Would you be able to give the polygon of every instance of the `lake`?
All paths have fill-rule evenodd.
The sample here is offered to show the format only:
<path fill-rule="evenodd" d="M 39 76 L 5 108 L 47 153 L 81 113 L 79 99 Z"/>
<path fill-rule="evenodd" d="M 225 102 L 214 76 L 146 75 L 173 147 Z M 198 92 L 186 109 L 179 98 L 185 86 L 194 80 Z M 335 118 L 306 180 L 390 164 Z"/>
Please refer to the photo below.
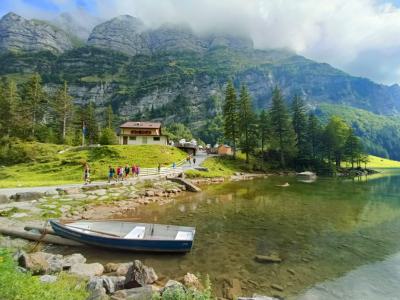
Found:
<path fill-rule="evenodd" d="M 389 268 L 396 262 L 400 263 L 400 188 L 400 170 L 385 170 L 383 174 L 356 179 L 319 178 L 313 183 L 300 182 L 294 177 L 272 176 L 266 179 L 228 183 L 204 187 L 202 193 L 188 193 L 165 205 L 151 204 L 126 217 L 141 221 L 196 226 L 196 236 L 193 250 L 186 255 L 164 254 L 140 254 L 102 250 L 81 250 L 83 254 L 95 261 L 118 262 L 140 259 L 164 276 L 176 278 L 189 272 L 209 275 L 218 296 L 224 279 L 240 279 L 244 296 L 256 293 L 303 299 L 391 299 L 400 294 L 399 280 L 393 280 L 400 277 L 400 267 Z M 277 253 L 284 261 L 274 264 L 259 263 L 253 259 L 255 255 L 267 255 Z M 283 292 L 272 288 L 272 283 L 282 286 Z M 287 182 L 289 187 L 277 187 Z"/>

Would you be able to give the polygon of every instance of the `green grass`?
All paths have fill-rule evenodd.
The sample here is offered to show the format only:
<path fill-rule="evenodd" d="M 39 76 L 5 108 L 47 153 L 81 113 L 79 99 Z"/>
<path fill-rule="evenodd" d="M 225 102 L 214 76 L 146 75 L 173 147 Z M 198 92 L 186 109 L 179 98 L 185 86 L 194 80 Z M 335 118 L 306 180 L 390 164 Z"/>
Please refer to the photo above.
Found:
<path fill-rule="evenodd" d="M 174 162 L 182 160 L 186 157 L 185 153 L 175 147 L 155 145 L 125 146 L 120 145 L 106 146 L 91 148 L 73 148 L 63 153 L 58 153 L 58 151 L 65 148 L 65 146 L 35 143 L 31 143 L 26 146 L 37 150 L 29 155 L 29 162 L 17 164 L 0 168 L 0 188 L 9 187 L 16 187 L 39 186 L 56 185 L 82 182 L 84 163 L 88 162 L 91 169 L 91 181 L 106 180 L 109 165 L 113 166 L 138 164 L 142 168 L 155 167 L 160 163 L 163 165 L 170 165 Z"/>
<path fill-rule="evenodd" d="M 257 160 L 253 158 L 250 159 L 250 163 L 246 165 L 244 154 L 238 152 L 236 160 L 229 156 L 209 157 L 203 162 L 201 166 L 207 168 L 209 171 L 188 170 L 186 173 L 187 177 L 191 178 L 200 177 L 204 178 L 223 177 L 228 177 L 234 175 L 235 172 L 250 172 L 254 170 L 254 166 L 260 166 Z"/>
<path fill-rule="evenodd" d="M 33 276 L 29 273 L 24 273 L 17 271 L 15 262 L 13 261 L 11 253 L 7 250 L 0 248 L 0 299 L 31 300 L 54 300 L 52 299 L 65 300 L 73 299 L 75 300 L 86 299 L 89 295 L 86 289 L 86 283 L 80 279 L 71 275 L 64 273 L 60 274 L 56 282 L 52 283 L 41 283 L 37 276 Z"/>
<path fill-rule="evenodd" d="M 369 162 L 367 163 L 367 167 L 370 168 L 400 168 L 400 161 L 397 161 L 383 158 L 371 155 L 368 156 Z"/>

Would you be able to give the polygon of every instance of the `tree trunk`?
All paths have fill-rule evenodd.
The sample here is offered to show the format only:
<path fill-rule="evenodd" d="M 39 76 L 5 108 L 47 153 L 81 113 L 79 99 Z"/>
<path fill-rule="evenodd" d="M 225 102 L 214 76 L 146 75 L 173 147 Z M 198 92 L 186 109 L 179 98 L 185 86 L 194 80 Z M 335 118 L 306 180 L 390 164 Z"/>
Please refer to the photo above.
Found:
<path fill-rule="evenodd" d="M 66 133 L 66 124 L 67 118 L 66 114 L 64 114 L 63 119 L 63 131 L 62 135 L 63 139 L 63 143 L 65 141 Z"/>

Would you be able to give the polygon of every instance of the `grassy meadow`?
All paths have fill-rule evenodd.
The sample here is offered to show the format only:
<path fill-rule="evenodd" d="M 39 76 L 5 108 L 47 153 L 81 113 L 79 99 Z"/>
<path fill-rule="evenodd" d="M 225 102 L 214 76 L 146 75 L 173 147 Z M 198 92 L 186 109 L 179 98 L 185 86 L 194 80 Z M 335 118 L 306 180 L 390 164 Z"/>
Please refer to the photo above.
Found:
<path fill-rule="evenodd" d="M 83 182 L 83 166 L 86 162 L 89 163 L 91 170 L 91 181 L 106 180 L 109 165 L 116 167 L 120 165 L 122 166 L 136 164 L 142 168 L 155 167 L 160 163 L 165 166 L 185 159 L 186 154 L 180 150 L 176 148 L 168 146 L 152 145 L 126 146 L 119 145 L 85 148 L 77 147 L 73 148 L 69 148 L 65 146 L 36 143 L 30 143 L 24 146 L 29 154 L 26 162 L 0 167 L 0 188 L 14 187 L 42 186 L 75 183 Z"/>

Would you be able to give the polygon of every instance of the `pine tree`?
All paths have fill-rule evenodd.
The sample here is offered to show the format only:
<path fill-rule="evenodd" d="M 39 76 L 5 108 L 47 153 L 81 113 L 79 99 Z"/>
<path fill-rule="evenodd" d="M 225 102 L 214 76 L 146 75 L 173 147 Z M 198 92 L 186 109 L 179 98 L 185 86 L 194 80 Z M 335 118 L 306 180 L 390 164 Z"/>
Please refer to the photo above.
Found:
<path fill-rule="evenodd" d="M 312 113 L 311 112 L 308 119 L 307 138 L 309 145 L 309 150 L 310 150 L 309 154 L 311 159 L 314 160 L 318 157 L 320 153 L 320 149 L 322 134 L 322 127 L 319 121 L 316 116 Z"/>
<path fill-rule="evenodd" d="M 256 121 L 255 116 L 253 112 L 251 99 L 248 91 L 246 87 L 242 86 L 240 94 L 238 109 L 239 123 L 239 127 L 240 143 L 242 151 L 246 154 L 246 163 L 249 163 L 249 155 L 254 149 L 256 145 Z"/>
<path fill-rule="evenodd" d="M 110 104 L 107 108 L 106 115 L 106 124 L 107 128 L 113 129 L 111 128 L 113 128 L 114 116 L 113 110 L 111 105 Z"/>
<path fill-rule="evenodd" d="M 45 113 L 46 105 L 46 96 L 41 84 L 41 78 L 39 74 L 35 73 L 26 84 L 23 95 L 23 113 L 28 119 L 29 128 L 31 136 L 35 138 L 35 132 L 38 125 L 43 119 Z"/>
<path fill-rule="evenodd" d="M 281 166 L 285 167 L 286 163 L 286 159 L 288 155 L 292 155 L 296 152 L 294 132 L 290 122 L 289 114 L 282 95 L 280 89 L 277 87 L 275 87 L 272 94 L 272 103 L 270 111 L 271 128 L 272 134 L 274 138 L 275 149 L 279 152 Z"/>
<path fill-rule="evenodd" d="M 309 144 L 307 141 L 307 123 L 306 110 L 305 105 L 302 99 L 297 95 L 295 95 L 292 102 L 292 125 L 295 133 L 296 139 L 296 146 L 298 150 L 298 158 L 300 162 L 301 162 L 307 159 L 309 155 Z"/>
<path fill-rule="evenodd" d="M 95 113 L 95 104 L 92 102 L 90 102 L 85 111 L 84 120 L 83 119 L 84 125 L 86 129 L 86 134 L 89 140 L 89 144 L 94 144 L 98 142 L 99 136 L 99 128 Z"/>
<path fill-rule="evenodd" d="M 235 159 L 236 151 L 236 144 L 238 137 L 238 106 L 236 92 L 234 87 L 232 81 L 229 81 L 226 88 L 225 97 L 225 102 L 223 108 L 224 130 L 224 135 L 226 139 L 232 143 L 233 152 L 233 156 Z"/>
<path fill-rule="evenodd" d="M 68 93 L 68 88 L 67 83 L 65 80 L 63 85 L 56 93 L 53 105 L 56 116 L 56 121 L 61 129 L 62 137 L 62 141 L 65 142 L 67 130 L 72 117 L 73 106 L 72 97 Z"/>
<path fill-rule="evenodd" d="M 258 121 L 259 138 L 261 143 L 261 151 L 264 152 L 265 147 L 266 143 L 269 138 L 270 134 L 270 122 L 268 116 L 268 115 L 265 110 L 262 110 L 259 116 Z"/>
<path fill-rule="evenodd" d="M 1 84 L 0 101 L 0 136 L 17 136 L 17 128 L 19 127 L 18 120 L 17 108 L 19 103 L 19 98 L 16 83 L 12 80 L 6 80 Z"/>
<path fill-rule="evenodd" d="M 349 129 L 349 134 L 346 140 L 344 147 L 344 153 L 347 159 L 351 164 L 353 169 L 354 168 L 354 164 L 360 160 L 362 153 L 362 146 L 360 140 L 354 133 L 352 129 Z"/>

